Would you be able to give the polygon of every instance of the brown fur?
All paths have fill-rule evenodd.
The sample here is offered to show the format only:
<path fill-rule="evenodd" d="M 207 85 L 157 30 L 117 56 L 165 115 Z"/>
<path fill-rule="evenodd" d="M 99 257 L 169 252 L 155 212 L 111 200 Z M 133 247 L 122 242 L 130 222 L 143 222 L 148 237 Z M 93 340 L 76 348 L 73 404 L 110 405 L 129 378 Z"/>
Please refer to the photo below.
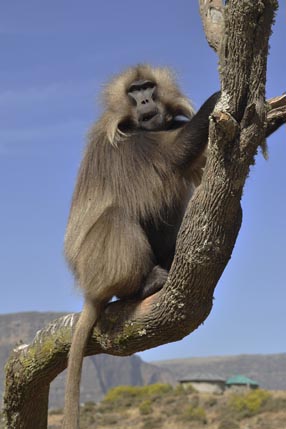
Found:
<path fill-rule="evenodd" d="M 167 271 L 172 261 L 175 239 L 187 204 L 194 187 L 201 181 L 203 153 L 207 143 L 208 112 L 204 114 L 204 123 L 197 121 L 198 134 L 185 123 L 176 128 L 163 131 L 138 131 L 138 122 L 127 93 L 132 82 L 142 79 L 153 81 L 157 86 L 156 102 L 164 113 L 167 124 L 172 124 L 176 115 L 183 115 L 190 120 L 195 113 L 188 99 L 180 92 L 171 72 L 164 68 L 152 68 L 148 65 L 139 65 L 114 78 L 105 88 L 103 96 L 105 112 L 89 133 L 89 141 L 81 165 L 74 193 L 65 239 L 65 254 L 71 269 L 85 296 L 85 306 L 76 327 L 69 359 L 65 404 L 64 429 L 76 429 L 78 424 L 78 408 L 80 375 L 85 346 L 92 327 L 98 318 L 103 307 L 113 296 L 124 298 L 137 296 L 145 283 L 152 278 L 151 294 L 155 285 L 161 287 L 165 280 Z M 129 129 L 121 129 L 120 125 L 128 120 L 133 124 Z M 163 277 L 154 280 L 158 273 Z M 194 140 L 193 147 L 188 139 Z"/>

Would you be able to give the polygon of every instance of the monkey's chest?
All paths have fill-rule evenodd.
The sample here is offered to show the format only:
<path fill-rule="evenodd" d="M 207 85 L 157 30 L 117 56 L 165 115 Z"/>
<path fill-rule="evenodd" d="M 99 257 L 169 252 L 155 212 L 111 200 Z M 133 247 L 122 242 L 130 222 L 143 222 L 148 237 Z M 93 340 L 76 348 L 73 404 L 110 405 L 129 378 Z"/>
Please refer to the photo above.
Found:
<path fill-rule="evenodd" d="M 166 222 L 173 217 L 173 213 L 175 209 L 181 210 L 181 206 L 183 206 L 188 198 L 190 185 L 178 172 L 172 171 L 171 166 L 160 166 L 150 163 L 143 168 L 141 167 L 135 169 L 133 177 L 127 172 L 122 173 L 128 177 L 124 184 L 124 188 L 121 193 L 129 203 L 133 202 L 137 206 L 145 218 L 149 212 L 150 217 L 161 217 L 165 218 Z"/>
<path fill-rule="evenodd" d="M 173 218 L 175 208 L 181 212 L 181 207 L 185 205 L 190 189 L 190 184 L 182 175 L 179 169 L 174 166 L 171 160 L 156 141 L 141 137 L 133 141 L 129 140 L 125 142 L 118 151 L 113 151 L 110 165 L 113 189 L 112 194 L 116 196 L 118 203 L 126 208 L 131 215 L 141 219 L 155 219 L 164 218 L 167 224 L 169 220 Z"/>

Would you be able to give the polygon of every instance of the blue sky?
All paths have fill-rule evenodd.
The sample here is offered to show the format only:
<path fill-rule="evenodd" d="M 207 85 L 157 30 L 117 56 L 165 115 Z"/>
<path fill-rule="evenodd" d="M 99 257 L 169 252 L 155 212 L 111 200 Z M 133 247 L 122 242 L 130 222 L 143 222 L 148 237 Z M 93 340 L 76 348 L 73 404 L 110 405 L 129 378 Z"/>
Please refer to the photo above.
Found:
<path fill-rule="evenodd" d="M 197 107 L 212 93 L 219 88 L 216 56 L 208 46 L 203 34 L 196 1 L 186 0 L 146 0 L 139 4 L 130 0 L 119 1 L 115 0 L 77 2 L 69 0 L 43 2 L 30 0 L 23 2 L 6 2 L 2 4 L 0 22 L 0 45 L 1 57 L 0 80 L 0 179 L 1 216 L 0 229 L 1 290 L 0 313 L 27 311 L 80 311 L 82 304 L 80 293 L 75 290 L 73 280 L 66 267 L 62 252 L 64 232 L 73 188 L 88 129 L 100 113 L 99 96 L 102 85 L 114 74 L 128 66 L 140 62 L 147 62 L 157 65 L 168 65 L 176 70 L 181 86 Z M 163 346 L 143 353 L 146 360 L 194 356 L 247 353 L 264 353 L 285 352 L 286 296 L 285 278 L 286 206 L 285 190 L 286 176 L 286 133 L 285 126 L 269 139 L 269 161 L 265 162 L 260 154 L 247 182 L 242 202 L 244 213 L 243 225 L 232 257 L 216 289 L 214 309 L 206 322 L 193 334 L 180 342 Z M 267 97 L 275 96 L 285 91 L 286 58 L 285 53 L 285 3 L 281 1 L 272 37 L 268 71 Z"/>

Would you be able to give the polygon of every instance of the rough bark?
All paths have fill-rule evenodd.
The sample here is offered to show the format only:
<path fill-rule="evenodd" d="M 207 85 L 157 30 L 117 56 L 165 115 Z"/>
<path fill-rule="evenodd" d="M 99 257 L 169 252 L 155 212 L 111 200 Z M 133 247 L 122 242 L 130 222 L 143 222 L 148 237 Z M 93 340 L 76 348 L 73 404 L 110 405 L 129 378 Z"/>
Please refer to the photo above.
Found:
<path fill-rule="evenodd" d="M 269 108 L 267 112 L 266 131 L 266 136 L 268 136 L 277 130 L 277 128 L 278 128 L 285 123 L 286 113 L 286 96 L 284 93 L 282 96 L 278 96 L 268 100 L 268 104 Z"/>
<path fill-rule="evenodd" d="M 224 6 L 222 0 L 199 0 L 200 12 L 204 30 L 207 40 L 209 44 L 215 51 L 219 51 L 220 46 L 224 31 Z"/>
<path fill-rule="evenodd" d="M 241 212 L 240 201 L 244 184 L 258 147 L 263 143 L 266 133 L 270 134 L 285 121 L 286 100 L 284 96 L 272 101 L 267 106 L 264 102 L 268 42 L 274 13 L 278 3 L 274 0 L 266 0 L 254 2 L 246 0 L 231 0 L 225 8 L 224 31 L 220 53 L 220 69 L 222 97 L 210 121 L 209 154 L 202 183 L 189 204 L 178 238 L 176 255 L 166 284 L 160 292 L 140 302 L 115 302 L 108 306 L 96 326 L 86 351 L 86 355 L 104 353 L 123 356 L 180 339 L 194 330 L 205 320 L 212 308 L 213 291 L 231 255 L 241 223 Z M 72 314 L 55 321 L 38 333 L 32 344 L 15 349 L 6 366 L 6 388 L 4 400 L 5 417 L 8 429 L 43 429 L 47 427 L 46 418 L 49 384 L 65 367 L 72 334 L 78 315 Z"/>

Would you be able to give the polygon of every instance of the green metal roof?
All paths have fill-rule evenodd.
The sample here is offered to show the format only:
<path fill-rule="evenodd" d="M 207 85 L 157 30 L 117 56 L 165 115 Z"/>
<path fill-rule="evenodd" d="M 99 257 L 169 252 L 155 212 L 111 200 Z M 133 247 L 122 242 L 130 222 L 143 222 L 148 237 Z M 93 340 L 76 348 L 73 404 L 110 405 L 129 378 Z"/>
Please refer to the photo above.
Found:
<path fill-rule="evenodd" d="M 255 381 L 245 376 L 241 375 L 237 375 L 227 379 L 226 384 L 229 385 L 234 385 L 232 384 L 241 385 L 247 385 L 258 386 L 258 383 Z"/>

